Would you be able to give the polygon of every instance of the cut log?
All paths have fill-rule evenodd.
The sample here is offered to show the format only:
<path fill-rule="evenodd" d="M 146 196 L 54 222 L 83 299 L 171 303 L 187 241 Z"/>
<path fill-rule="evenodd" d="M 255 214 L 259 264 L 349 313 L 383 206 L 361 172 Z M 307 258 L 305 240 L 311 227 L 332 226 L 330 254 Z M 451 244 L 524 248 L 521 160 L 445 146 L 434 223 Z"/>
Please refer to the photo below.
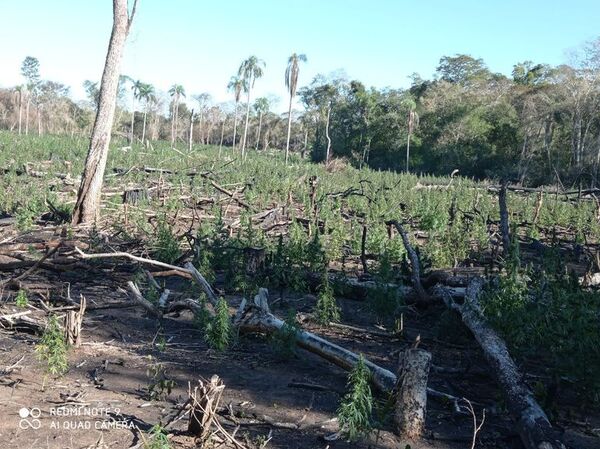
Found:
<path fill-rule="evenodd" d="M 516 423 L 517 429 L 526 449 L 565 449 L 558 432 L 551 425 L 545 413 L 535 399 L 533 394 L 525 382 L 515 363 L 510 355 L 505 342 L 490 326 L 484 316 L 478 298 L 483 286 L 483 278 L 474 278 L 468 286 L 463 305 L 458 304 L 441 288 L 439 289 L 448 307 L 458 312 L 464 324 L 470 329 L 482 350 L 485 357 L 504 394 L 508 410 Z"/>
<path fill-rule="evenodd" d="M 395 425 L 395 429 L 399 435 L 412 439 L 416 439 L 422 436 L 425 426 L 427 395 L 427 386 L 432 354 L 422 349 L 409 349 L 404 351 L 401 357 L 396 390 L 396 399 L 394 419 Z"/>
<path fill-rule="evenodd" d="M 65 315 L 64 326 L 65 335 L 67 343 L 77 348 L 81 346 L 81 331 L 83 319 L 86 308 L 86 298 L 82 295 L 80 299 L 80 303 L 79 310 L 68 310 Z"/>
<path fill-rule="evenodd" d="M 131 281 L 127 281 L 127 286 L 134 300 L 150 313 L 153 316 L 160 318 L 162 317 L 162 312 L 156 307 L 146 299 L 143 297 L 139 289 L 135 283 Z"/>

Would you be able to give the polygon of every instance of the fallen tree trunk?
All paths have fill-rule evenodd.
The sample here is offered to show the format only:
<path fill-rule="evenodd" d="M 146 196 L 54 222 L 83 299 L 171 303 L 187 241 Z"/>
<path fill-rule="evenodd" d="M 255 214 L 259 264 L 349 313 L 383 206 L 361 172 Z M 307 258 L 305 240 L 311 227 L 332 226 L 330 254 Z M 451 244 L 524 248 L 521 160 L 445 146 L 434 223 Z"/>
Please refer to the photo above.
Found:
<path fill-rule="evenodd" d="M 467 289 L 464 304 L 457 304 L 441 287 L 439 290 L 449 308 L 459 313 L 464 324 L 470 329 L 482 350 L 485 357 L 505 396 L 508 410 L 516 423 L 517 429 L 526 449 L 565 449 L 557 430 L 553 429 L 546 415 L 535 399 L 533 394 L 524 381 L 515 363 L 511 357 L 504 341 L 490 326 L 483 315 L 478 298 L 483 286 L 483 278 L 474 278 Z"/>

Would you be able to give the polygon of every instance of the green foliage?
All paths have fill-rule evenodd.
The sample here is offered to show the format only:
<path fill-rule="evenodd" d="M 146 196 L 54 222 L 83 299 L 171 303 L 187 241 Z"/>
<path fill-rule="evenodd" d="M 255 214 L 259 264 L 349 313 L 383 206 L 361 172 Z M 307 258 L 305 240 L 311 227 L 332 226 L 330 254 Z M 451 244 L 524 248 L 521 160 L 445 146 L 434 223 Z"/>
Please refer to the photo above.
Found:
<path fill-rule="evenodd" d="M 150 430 L 148 434 L 149 440 L 144 439 L 143 449 L 171 449 L 172 447 L 170 444 L 167 431 L 159 424 L 155 424 Z"/>
<path fill-rule="evenodd" d="M 166 369 L 162 363 L 156 361 L 149 355 L 149 363 L 146 374 L 149 379 L 148 389 L 148 396 L 149 400 L 160 400 L 167 397 L 171 393 L 172 389 L 176 386 L 176 382 L 167 375 Z"/>
<path fill-rule="evenodd" d="M 200 306 L 199 311 L 195 313 L 193 322 L 195 326 L 199 329 L 206 329 L 211 320 L 211 316 L 207 308 L 207 302 L 205 293 L 201 293 L 199 302 Z"/>
<path fill-rule="evenodd" d="M 158 260 L 167 263 L 172 263 L 180 257 L 181 253 L 178 239 L 174 232 L 172 227 L 167 220 L 166 215 L 159 218 L 155 232 L 154 245 L 154 257 Z"/>
<path fill-rule="evenodd" d="M 67 351 L 68 349 L 63 330 L 60 325 L 56 316 L 52 315 L 49 318 L 48 323 L 40 340 L 36 346 L 35 350 L 40 360 L 46 362 L 46 369 L 49 374 L 61 376 L 67 372 L 68 368 Z"/>
<path fill-rule="evenodd" d="M 401 299 L 399 296 L 398 289 L 394 286 L 389 285 L 394 281 L 394 273 L 392 263 L 391 254 L 387 249 L 380 256 L 378 261 L 377 270 L 374 276 L 376 286 L 369 295 L 368 302 L 371 309 L 379 321 L 386 321 L 393 320 L 401 303 Z"/>
<path fill-rule="evenodd" d="M 288 359 L 294 356 L 296 352 L 296 336 L 299 330 L 299 329 L 296 319 L 296 310 L 290 309 L 287 314 L 284 325 L 273 334 L 271 340 L 274 349 L 277 354 L 284 359 Z"/>
<path fill-rule="evenodd" d="M 215 315 L 206 326 L 205 337 L 206 341 L 210 347 L 218 351 L 223 351 L 227 349 L 231 343 L 233 334 L 232 333 L 233 329 L 231 324 L 227 302 L 221 297 L 219 300 L 215 309 Z"/>
<path fill-rule="evenodd" d="M 365 363 L 364 357 L 361 354 L 356 365 L 349 375 L 347 387 L 348 391 L 342 400 L 337 412 L 340 428 L 342 435 L 350 441 L 355 441 L 363 437 L 371 431 L 372 427 L 372 421 L 373 399 L 369 382 L 371 374 Z"/>
<path fill-rule="evenodd" d="M 27 307 L 29 303 L 26 291 L 21 289 L 20 289 L 16 297 L 15 302 L 16 306 L 20 308 L 25 308 Z"/>
<path fill-rule="evenodd" d="M 336 301 L 333 289 L 330 284 L 327 272 L 324 272 L 317 301 L 314 312 L 318 322 L 323 325 L 327 325 L 331 322 L 336 322 L 340 320 L 341 316 L 341 311 Z"/>

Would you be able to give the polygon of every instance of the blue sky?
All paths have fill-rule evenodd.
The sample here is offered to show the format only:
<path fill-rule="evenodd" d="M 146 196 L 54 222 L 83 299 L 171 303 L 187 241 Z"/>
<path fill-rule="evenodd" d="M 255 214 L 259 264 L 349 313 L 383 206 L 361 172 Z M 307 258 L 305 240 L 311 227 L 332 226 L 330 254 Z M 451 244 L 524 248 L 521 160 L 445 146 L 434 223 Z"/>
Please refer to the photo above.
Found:
<path fill-rule="evenodd" d="M 525 60 L 557 64 L 567 61 L 565 51 L 600 35 L 600 2 L 592 0 L 506 0 L 502 1 L 480 0 L 226 0 L 216 1 L 186 0 L 139 0 L 138 13 L 127 44 L 122 72 L 164 90 L 176 82 L 184 85 L 188 95 L 208 91 L 216 101 L 229 101 L 226 84 L 244 58 L 254 54 L 266 61 L 265 77 L 256 82 L 256 94 L 282 97 L 278 110 L 285 109 L 284 72 L 287 58 L 292 52 L 305 53 L 309 61 L 301 68 L 300 85 L 308 83 L 314 75 L 344 69 L 349 77 L 377 87 L 407 87 L 410 73 L 419 72 L 424 78 L 432 75 L 441 56 L 464 53 L 483 58 L 491 70 L 509 74 L 514 63 Z M 101 76 L 112 20 L 112 0 L 0 0 L 0 88 L 22 83 L 19 68 L 24 56 L 31 55 L 40 59 L 42 76 L 71 85 L 75 99 L 83 98 L 82 82 L 86 79 L 98 80 Z"/>

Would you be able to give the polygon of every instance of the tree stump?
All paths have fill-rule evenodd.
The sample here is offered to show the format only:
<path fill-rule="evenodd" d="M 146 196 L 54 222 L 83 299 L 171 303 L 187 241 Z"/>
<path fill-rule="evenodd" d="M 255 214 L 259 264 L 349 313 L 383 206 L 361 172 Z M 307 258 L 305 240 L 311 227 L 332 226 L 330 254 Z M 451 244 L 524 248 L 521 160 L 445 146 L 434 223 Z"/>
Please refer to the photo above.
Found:
<path fill-rule="evenodd" d="M 425 425 L 427 394 L 427 386 L 431 360 L 431 353 L 421 349 L 407 349 L 401 356 L 396 388 L 396 401 L 394 419 L 396 431 L 398 434 L 411 439 L 415 439 L 421 437 L 423 433 Z"/>
<path fill-rule="evenodd" d="M 76 347 L 80 347 L 81 343 L 81 331 L 82 323 L 86 307 L 86 299 L 82 294 L 80 301 L 80 307 L 78 311 L 71 310 L 67 311 L 64 323 L 66 342 L 70 345 Z"/>
<path fill-rule="evenodd" d="M 199 386 L 195 387 L 193 392 L 189 391 L 192 407 L 188 427 L 188 432 L 200 440 L 201 445 L 205 442 L 211 434 L 210 429 L 218 409 L 221 396 L 225 386 L 219 376 L 213 375 L 209 381 L 199 379 Z"/>

